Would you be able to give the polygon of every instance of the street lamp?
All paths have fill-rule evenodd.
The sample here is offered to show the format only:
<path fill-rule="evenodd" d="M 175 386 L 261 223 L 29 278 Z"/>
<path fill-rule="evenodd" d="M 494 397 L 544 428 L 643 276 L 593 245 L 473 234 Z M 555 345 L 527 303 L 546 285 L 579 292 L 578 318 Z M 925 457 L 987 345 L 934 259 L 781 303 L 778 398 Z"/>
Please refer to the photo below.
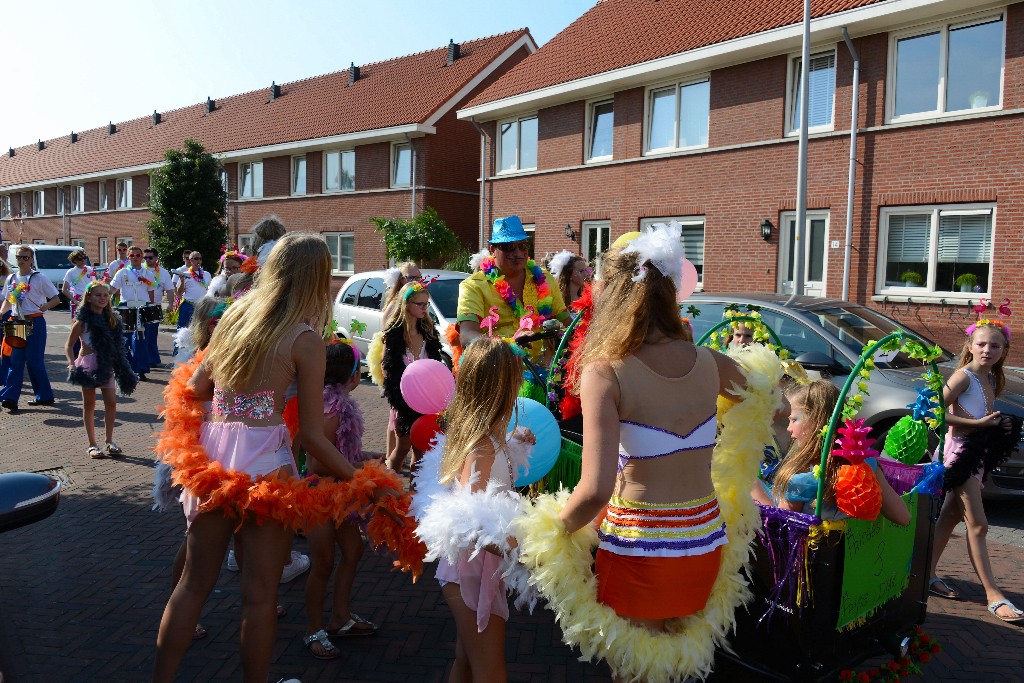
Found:
<path fill-rule="evenodd" d="M 570 240 L 575 242 L 577 237 L 576 233 L 572 228 L 571 224 L 567 223 L 565 227 L 565 236 Z"/>

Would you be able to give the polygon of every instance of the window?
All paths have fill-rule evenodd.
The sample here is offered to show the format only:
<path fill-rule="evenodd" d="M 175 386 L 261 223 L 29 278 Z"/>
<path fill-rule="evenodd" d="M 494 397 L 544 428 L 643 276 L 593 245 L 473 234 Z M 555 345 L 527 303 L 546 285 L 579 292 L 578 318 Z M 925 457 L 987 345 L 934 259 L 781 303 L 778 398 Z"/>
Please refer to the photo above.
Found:
<path fill-rule="evenodd" d="M 98 205 L 100 211 L 105 211 L 109 209 L 107 183 L 105 180 L 101 180 L 98 186 L 99 192 Z"/>
<path fill-rule="evenodd" d="M 537 168 L 538 127 L 537 115 L 525 117 L 499 123 L 499 157 L 498 162 L 499 172 L 532 169 Z"/>
<path fill-rule="evenodd" d="M 133 239 L 130 237 L 116 237 L 116 243 L 120 243 L 122 242 L 128 245 L 128 247 L 131 247 L 133 243 Z"/>
<path fill-rule="evenodd" d="M 0 218 L 11 218 L 11 203 L 9 195 L 0 196 Z"/>
<path fill-rule="evenodd" d="M 703 283 L 704 240 L 705 226 L 705 220 L 703 216 L 692 216 L 688 217 L 672 217 L 644 218 L 640 220 L 640 231 L 653 224 L 675 222 L 682 224 L 681 238 L 684 249 L 684 256 L 694 265 L 698 275 L 698 282 Z"/>
<path fill-rule="evenodd" d="M 364 283 L 359 293 L 356 301 L 356 305 L 367 308 L 378 310 L 382 309 L 384 295 L 386 288 L 382 278 L 368 278 Z"/>
<path fill-rule="evenodd" d="M 98 247 L 99 252 L 98 259 L 98 265 L 106 265 L 109 263 L 108 256 L 108 238 L 99 238 Z"/>
<path fill-rule="evenodd" d="M 57 205 L 57 215 L 63 215 L 65 212 L 65 196 L 66 188 L 62 187 L 56 187 Z"/>
<path fill-rule="evenodd" d="M 293 195 L 302 195 L 306 194 L 306 156 L 294 156 L 292 159 L 292 186 L 291 191 Z"/>
<path fill-rule="evenodd" d="M 896 36 L 893 40 L 890 70 L 893 82 L 890 108 L 892 120 L 999 107 L 1001 103 L 1001 88 L 1004 57 L 1004 17 L 997 15 L 962 23 L 937 26 L 910 35 Z"/>
<path fill-rule="evenodd" d="M 263 196 L 263 162 L 246 162 L 239 164 L 239 198 L 258 198 Z"/>
<path fill-rule="evenodd" d="M 536 240 L 535 236 L 536 230 L 535 224 L 523 224 L 523 227 L 528 237 L 528 241 L 529 245 L 528 250 L 529 259 L 535 259 L 535 252 Z"/>
<path fill-rule="evenodd" d="M 339 299 L 343 305 L 356 305 L 357 301 L 357 296 L 363 281 L 356 280 L 358 281 L 348 283 L 343 293 Z"/>
<path fill-rule="evenodd" d="M 85 189 L 84 185 L 70 186 L 71 213 L 80 213 L 84 211 L 85 200 Z"/>
<path fill-rule="evenodd" d="M 610 245 L 610 221 L 585 221 L 582 223 L 583 241 L 583 254 L 590 263 L 595 263 L 598 258 L 607 250 Z"/>
<path fill-rule="evenodd" d="M 71 240 L 72 246 L 79 248 L 84 249 L 85 245 L 85 240 L 80 238 L 75 238 Z"/>
<path fill-rule="evenodd" d="M 354 272 L 354 238 L 353 233 L 334 233 L 324 235 L 331 254 L 333 265 L 332 270 L 337 273 L 350 273 Z"/>
<path fill-rule="evenodd" d="M 220 181 L 224 191 L 227 196 L 229 192 L 229 177 L 228 173 L 226 169 L 221 168 L 219 172 Z"/>
<path fill-rule="evenodd" d="M 397 144 L 393 146 L 392 159 L 392 187 L 411 186 L 412 160 L 412 149 L 410 144 Z"/>
<path fill-rule="evenodd" d="M 45 240 L 41 239 L 33 239 L 32 243 L 35 245 L 44 245 L 46 244 Z"/>
<path fill-rule="evenodd" d="M 355 150 L 345 150 L 343 151 L 332 151 L 324 153 L 325 165 L 324 192 L 355 191 Z"/>
<path fill-rule="evenodd" d="M 65 246 L 65 239 L 63 238 L 57 238 L 57 243 L 56 241 L 57 246 Z"/>
<path fill-rule="evenodd" d="M 247 255 L 254 255 L 254 251 L 253 246 L 255 238 L 255 235 L 251 234 L 238 234 L 238 247 L 241 252 Z"/>
<path fill-rule="evenodd" d="M 808 122 L 809 130 L 831 130 L 833 126 L 833 117 L 836 65 L 835 50 L 810 55 L 809 88 L 810 96 L 808 104 L 809 109 Z M 792 133 L 798 132 L 801 124 L 801 78 L 802 58 L 798 56 L 792 59 L 789 78 L 790 88 L 788 119 L 790 123 L 788 130 Z"/>
<path fill-rule="evenodd" d="M 666 87 L 650 90 L 648 106 L 647 152 L 660 152 L 706 146 L 708 142 L 708 126 L 710 98 L 710 84 L 708 78 L 697 82 L 681 83 Z"/>
<path fill-rule="evenodd" d="M 878 289 L 900 294 L 899 288 L 912 288 L 929 292 L 961 292 L 961 284 L 969 284 L 968 290 L 972 295 L 989 292 L 993 239 L 994 207 L 970 205 L 943 206 L 882 209 L 881 224 Z"/>
<path fill-rule="evenodd" d="M 44 215 L 45 198 L 43 190 L 32 191 L 32 216 L 40 216 Z"/>
<path fill-rule="evenodd" d="M 132 178 L 120 178 L 116 180 L 116 200 L 118 209 L 126 209 L 132 207 Z"/>
<path fill-rule="evenodd" d="M 608 100 L 594 103 L 590 106 L 588 136 L 589 134 L 588 161 L 610 159 L 613 155 L 613 127 L 614 123 L 613 110 L 613 101 Z"/>

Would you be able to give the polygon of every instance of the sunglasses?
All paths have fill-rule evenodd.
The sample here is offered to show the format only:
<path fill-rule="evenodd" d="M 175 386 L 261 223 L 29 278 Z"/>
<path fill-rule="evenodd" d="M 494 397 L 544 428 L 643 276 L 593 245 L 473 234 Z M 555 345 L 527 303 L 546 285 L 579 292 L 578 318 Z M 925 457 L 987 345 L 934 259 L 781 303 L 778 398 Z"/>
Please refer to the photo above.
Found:
<path fill-rule="evenodd" d="M 146 255 L 148 256 L 144 256 L 145 260 L 155 260 L 156 258 L 157 257 L 150 255 Z"/>
<path fill-rule="evenodd" d="M 15 260 L 32 260 L 32 256 L 22 255 L 17 255 Z"/>
<path fill-rule="evenodd" d="M 516 242 L 512 243 L 499 243 L 494 245 L 496 248 L 505 253 L 510 253 L 519 250 L 525 252 L 529 252 L 529 242 Z"/>

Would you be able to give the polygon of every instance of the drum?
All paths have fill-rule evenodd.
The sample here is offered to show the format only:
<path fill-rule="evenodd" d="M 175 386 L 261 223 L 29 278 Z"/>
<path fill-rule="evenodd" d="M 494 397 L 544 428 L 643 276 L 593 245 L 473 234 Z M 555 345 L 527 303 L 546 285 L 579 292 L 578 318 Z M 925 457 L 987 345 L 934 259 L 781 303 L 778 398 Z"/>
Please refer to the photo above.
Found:
<path fill-rule="evenodd" d="M 33 321 L 29 319 L 23 319 L 11 318 L 3 322 L 3 329 L 4 343 L 11 348 L 25 348 L 27 344 L 27 340 L 32 331 L 33 325 Z"/>
<path fill-rule="evenodd" d="M 163 319 L 163 308 L 158 304 L 148 304 L 140 309 L 142 322 L 144 324 L 149 324 L 162 321 Z"/>
<path fill-rule="evenodd" d="M 141 316 L 141 309 L 125 306 L 118 306 L 117 311 L 123 322 L 125 331 L 139 331 L 144 329 Z"/>

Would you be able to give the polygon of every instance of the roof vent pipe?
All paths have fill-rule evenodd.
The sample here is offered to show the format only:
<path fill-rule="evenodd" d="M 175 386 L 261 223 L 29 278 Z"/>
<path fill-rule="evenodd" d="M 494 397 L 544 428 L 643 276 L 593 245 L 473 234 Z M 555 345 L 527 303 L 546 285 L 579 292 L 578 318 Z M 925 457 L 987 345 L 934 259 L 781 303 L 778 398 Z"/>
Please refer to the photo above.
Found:
<path fill-rule="evenodd" d="M 116 124 L 109 122 L 108 125 L 108 134 L 114 134 L 117 130 Z"/>
<path fill-rule="evenodd" d="M 12 158 L 15 156 L 15 150 L 12 146 L 10 149 L 9 147 L 9 157 Z"/>
<path fill-rule="evenodd" d="M 152 121 L 153 119 L 153 124 L 156 125 L 160 123 L 161 121 L 161 114 L 155 110 L 154 109 Z"/>
<path fill-rule="evenodd" d="M 37 144 L 38 146 L 38 150 L 42 152 L 45 148 L 45 142 L 44 142 L 40 139 Z"/>
<path fill-rule="evenodd" d="M 281 96 L 281 90 L 279 85 L 272 81 L 272 84 L 270 88 L 270 100 L 272 101 Z"/>
<path fill-rule="evenodd" d="M 206 112 L 209 113 L 213 112 L 216 108 L 216 102 L 209 97 L 208 98 L 206 104 Z"/>
<path fill-rule="evenodd" d="M 447 65 L 450 66 L 456 60 L 460 57 L 460 45 L 454 42 L 451 38 L 447 50 Z"/>
<path fill-rule="evenodd" d="M 78 134 L 72 131 L 70 135 L 70 142 L 75 144 L 78 140 Z"/>
<path fill-rule="evenodd" d="M 349 68 L 349 78 L 348 85 L 353 85 L 360 77 L 360 68 L 352 62 Z"/>

